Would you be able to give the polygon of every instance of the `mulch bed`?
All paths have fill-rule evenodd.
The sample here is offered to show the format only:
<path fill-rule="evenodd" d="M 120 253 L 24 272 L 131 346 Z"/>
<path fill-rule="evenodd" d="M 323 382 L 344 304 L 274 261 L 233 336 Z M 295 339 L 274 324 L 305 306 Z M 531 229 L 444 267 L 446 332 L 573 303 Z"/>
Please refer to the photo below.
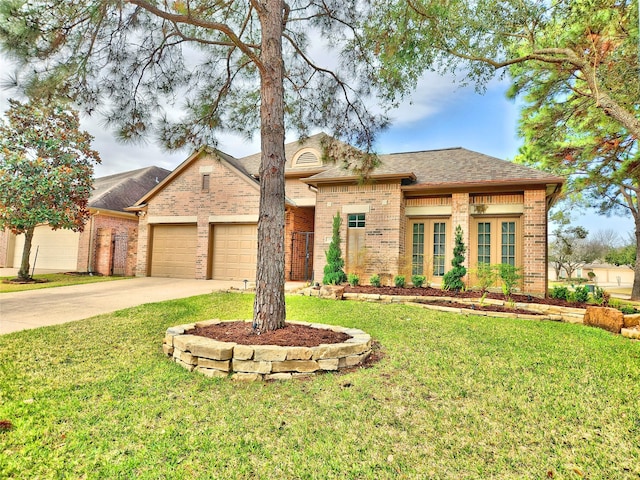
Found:
<path fill-rule="evenodd" d="M 275 331 L 268 332 L 258 335 L 253 331 L 251 322 L 225 322 L 204 327 L 197 327 L 184 333 L 205 337 L 224 342 L 232 342 L 245 345 L 266 345 L 312 347 L 324 344 L 342 343 L 352 337 L 344 333 L 302 325 L 286 323 L 284 327 Z"/>
<path fill-rule="evenodd" d="M 2 283 L 9 284 L 32 284 L 47 283 L 50 281 L 47 279 L 37 279 L 33 278 L 27 279 L 17 278 L 13 278 L 11 279 L 6 279 L 2 281 Z"/>
<path fill-rule="evenodd" d="M 345 286 L 345 293 L 355 293 L 406 296 L 426 296 L 441 297 L 464 298 L 475 298 L 479 299 L 483 296 L 483 292 L 471 290 L 459 292 L 443 290 L 431 287 L 407 288 L 403 288 L 387 286 L 375 287 L 366 285 L 357 287 Z M 549 305 L 577 308 L 586 308 L 587 304 L 569 302 L 564 300 L 548 298 L 542 298 L 534 296 L 518 294 L 512 294 L 510 301 L 518 303 L 527 303 Z M 504 294 L 495 292 L 487 292 L 485 298 L 508 301 Z"/>
<path fill-rule="evenodd" d="M 446 301 L 428 301 L 430 302 L 423 302 L 428 305 L 433 305 L 456 308 L 479 311 L 498 312 L 518 314 L 539 315 L 543 315 L 543 313 L 517 308 L 513 308 L 506 306 L 487 304 L 480 305 L 478 304 L 468 304 Z"/>

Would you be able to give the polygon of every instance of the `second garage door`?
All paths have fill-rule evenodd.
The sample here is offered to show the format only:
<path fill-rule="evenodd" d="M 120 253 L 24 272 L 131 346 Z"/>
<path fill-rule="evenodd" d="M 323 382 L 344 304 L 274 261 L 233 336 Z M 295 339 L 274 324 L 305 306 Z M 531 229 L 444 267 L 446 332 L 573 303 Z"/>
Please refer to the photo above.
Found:
<path fill-rule="evenodd" d="M 253 224 L 215 224 L 213 230 L 212 275 L 214 279 L 223 280 L 244 280 L 255 281 L 257 257 L 257 225 Z"/>
<path fill-rule="evenodd" d="M 154 225 L 153 232 L 150 275 L 157 277 L 186 278 L 191 279 L 195 278 L 197 240 L 197 227 L 193 225 Z"/>
<path fill-rule="evenodd" d="M 43 269 L 51 269 L 61 271 L 76 271 L 78 260 L 78 252 L 80 233 L 65 229 L 53 230 L 47 225 L 35 227 L 30 254 L 30 266 Z M 16 268 L 20 267 L 24 245 L 24 234 L 16 236 L 13 265 Z"/>

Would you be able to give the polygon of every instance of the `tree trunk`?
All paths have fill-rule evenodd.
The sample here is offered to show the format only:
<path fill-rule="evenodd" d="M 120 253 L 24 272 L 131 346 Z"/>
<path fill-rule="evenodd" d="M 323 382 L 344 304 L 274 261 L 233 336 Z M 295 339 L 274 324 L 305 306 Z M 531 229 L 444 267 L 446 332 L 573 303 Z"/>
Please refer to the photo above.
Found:
<path fill-rule="evenodd" d="M 29 261 L 32 243 L 34 232 L 34 227 L 31 227 L 24 232 L 25 238 L 20 268 L 18 274 L 18 278 L 25 280 L 32 278 L 29 273 L 30 268 Z"/>
<path fill-rule="evenodd" d="M 635 225 L 636 251 L 636 258 L 634 268 L 634 279 L 631 294 L 631 300 L 640 300 L 640 218 L 638 215 L 634 215 Z"/>
<path fill-rule="evenodd" d="M 283 0 L 268 0 L 263 3 L 263 9 L 259 12 L 262 31 L 261 56 L 262 65 L 261 76 L 261 162 L 259 174 L 260 178 L 260 201 L 258 225 L 258 244 L 256 290 L 253 324 L 254 330 L 258 333 L 275 330 L 284 326 L 286 315 L 284 291 L 285 277 L 285 184 L 284 175 L 285 159 L 284 96 L 283 81 L 284 71 L 282 54 Z"/>

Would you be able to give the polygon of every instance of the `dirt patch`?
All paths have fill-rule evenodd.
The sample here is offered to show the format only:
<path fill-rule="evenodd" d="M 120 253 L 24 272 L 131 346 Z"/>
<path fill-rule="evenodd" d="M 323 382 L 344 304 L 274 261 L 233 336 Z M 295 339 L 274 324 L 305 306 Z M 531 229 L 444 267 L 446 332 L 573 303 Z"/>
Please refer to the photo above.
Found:
<path fill-rule="evenodd" d="M 284 327 L 275 331 L 258 334 L 254 333 L 251 322 L 225 322 L 204 327 L 197 327 L 184 333 L 205 337 L 224 342 L 232 342 L 245 345 L 267 345 L 313 347 L 322 344 L 331 344 L 342 343 L 352 337 L 344 333 L 325 329 L 315 328 L 304 325 L 285 323 Z"/>
<path fill-rule="evenodd" d="M 32 284 L 47 283 L 50 281 L 47 279 L 37 279 L 33 278 L 27 279 L 18 278 L 15 278 L 11 279 L 6 279 L 1 283 L 8 284 Z"/>
<path fill-rule="evenodd" d="M 483 292 L 471 290 L 460 292 L 450 291 L 429 287 L 425 287 L 401 288 L 388 286 L 384 287 L 362 286 L 353 287 L 345 286 L 345 293 L 377 294 L 384 295 L 409 296 L 425 296 L 440 297 L 463 298 L 475 298 L 479 299 L 483 296 Z M 548 298 L 542 298 L 529 295 L 515 294 L 510 296 L 510 301 L 520 303 L 527 303 L 558 306 L 576 308 L 586 308 L 587 304 L 569 302 L 564 300 Z M 504 301 L 509 301 L 504 294 L 495 292 L 487 292 L 484 297 Z"/>

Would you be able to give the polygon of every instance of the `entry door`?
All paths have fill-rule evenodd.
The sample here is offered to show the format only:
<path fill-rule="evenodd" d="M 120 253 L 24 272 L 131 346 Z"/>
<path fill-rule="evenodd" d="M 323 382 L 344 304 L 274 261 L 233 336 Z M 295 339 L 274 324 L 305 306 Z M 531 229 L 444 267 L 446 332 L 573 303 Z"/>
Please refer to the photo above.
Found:
<path fill-rule="evenodd" d="M 439 218 L 441 219 L 417 219 L 409 221 L 408 230 L 408 244 L 411 254 L 411 271 L 412 275 L 423 275 L 430 279 L 437 278 L 441 278 L 449 268 L 446 261 L 451 257 L 447 251 L 447 242 L 449 238 L 449 219 Z"/>
<path fill-rule="evenodd" d="M 503 218 L 475 218 L 472 224 L 473 228 L 471 233 L 470 264 L 475 266 L 480 263 L 493 264 L 508 264 L 519 268 L 522 264 L 522 241 L 521 222 L 519 217 L 505 217 Z"/>

